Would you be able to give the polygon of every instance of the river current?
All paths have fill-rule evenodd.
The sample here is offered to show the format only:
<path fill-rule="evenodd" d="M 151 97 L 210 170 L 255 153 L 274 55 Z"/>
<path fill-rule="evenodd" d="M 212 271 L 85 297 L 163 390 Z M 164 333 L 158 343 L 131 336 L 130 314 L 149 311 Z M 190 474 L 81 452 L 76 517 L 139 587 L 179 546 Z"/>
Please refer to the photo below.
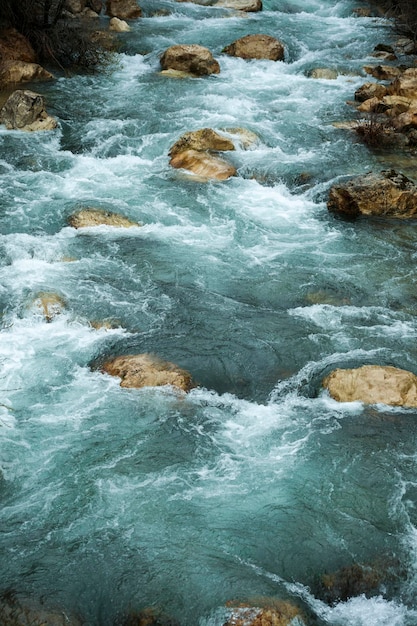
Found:
<path fill-rule="evenodd" d="M 406 221 L 343 221 L 327 213 L 326 198 L 329 187 L 342 177 L 385 168 L 384 159 L 332 124 L 354 116 L 346 102 L 367 79 L 362 66 L 377 61 L 369 56 L 375 45 L 395 38 L 383 18 L 354 18 L 355 3 L 348 0 L 264 0 L 264 11 L 241 17 L 230 11 L 165 0 L 142 0 L 143 18 L 131 23 L 114 66 L 98 75 L 58 77 L 54 83 L 33 86 L 46 97 L 48 111 L 60 120 L 57 130 L 30 134 L 0 129 L 0 502 L 0 590 L 11 589 L 82 614 L 89 626 L 110 626 L 123 611 L 155 605 L 185 626 L 223 626 L 225 602 L 269 595 L 298 602 L 320 626 L 415 626 L 417 622 L 417 432 L 415 411 L 332 401 L 320 382 L 331 369 L 371 363 L 390 364 L 417 372 L 416 224 Z M 258 143 L 228 154 L 239 174 L 226 182 L 201 183 L 168 166 L 168 149 L 184 132 L 205 127 L 217 129 L 244 127 L 259 135 Z M 199 386 L 183 398 L 166 388 L 126 389 L 94 366 L 110 355 L 151 352 L 190 371 Z M 359 596 L 329 607 L 315 593 L 319 576 L 353 564 L 376 564 L 396 571 L 395 580 L 372 597 Z M 210 48 L 221 65 L 220 75 L 179 81 L 159 75 L 159 57 L 168 45 L 197 42 Z M 222 48 L 243 35 L 262 32 L 280 38 L 286 46 L 285 62 L 246 61 L 221 54 Z M 113 210 L 142 223 L 142 228 L 69 228 L 67 217 L 83 205 Z M 39 292 L 57 292 L 67 305 L 49 324 L 31 303 Z M 330 67 L 340 72 L 336 80 L 308 78 L 310 69 Z M 94 328 L 91 322 L 110 319 L 113 328 Z"/>

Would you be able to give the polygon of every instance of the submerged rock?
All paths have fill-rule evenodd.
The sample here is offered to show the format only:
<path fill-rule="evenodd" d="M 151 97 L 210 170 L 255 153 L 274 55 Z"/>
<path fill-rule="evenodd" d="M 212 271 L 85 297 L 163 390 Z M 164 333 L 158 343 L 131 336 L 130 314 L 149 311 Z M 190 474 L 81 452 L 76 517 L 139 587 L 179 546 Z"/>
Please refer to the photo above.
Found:
<path fill-rule="evenodd" d="M 214 6 L 246 12 L 257 12 L 262 10 L 262 0 L 218 0 L 214 5 Z"/>
<path fill-rule="evenodd" d="M 163 54 L 160 61 L 163 70 L 169 69 L 188 73 L 195 76 L 200 76 L 213 74 L 218 74 L 220 71 L 219 63 L 215 60 L 210 50 L 200 45 L 194 44 L 186 44 L 182 45 L 174 45 L 167 49 Z"/>
<path fill-rule="evenodd" d="M 284 46 L 280 41 L 268 35 L 260 34 L 254 34 L 245 36 L 235 41 L 223 49 L 222 52 L 231 56 L 238 57 L 245 59 L 264 59 L 276 61 L 283 60 L 284 58 Z"/>
<path fill-rule="evenodd" d="M 315 68 L 308 73 L 308 77 L 316 79 L 321 79 L 332 80 L 337 79 L 338 75 L 338 71 L 330 68 Z"/>
<path fill-rule="evenodd" d="M 1 626 L 82 626 L 82 621 L 77 617 L 72 615 L 63 608 L 49 608 L 37 603 L 30 599 L 18 599 L 13 593 L 7 592 L 0 595 L 0 622 Z"/>
<path fill-rule="evenodd" d="M 76 229 L 88 227 L 94 227 L 103 225 L 121 228 L 127 228 L 140 226 L 140 224 L 129 219 L 119 214 L 101 209 L 91 208 L 85 208 L 75 213 L 68 218 L 69 225 Z"/>
<path fill-rule="evenodd" d="M 102 371 L 111 375 L 116 376 L 121 378 L 120 387 L 135 388 L 150 387 L 170 385 L 183 391 L 187 392 L 195 386 L 189 373 L 170 362 L 165 361 L 154 355 L 145 353 L 143 354 L 120 356 L 106 362 L 102 367 Z"/>
<path fill-rule="evenodd" d="M 161 611 L 152 607 L 150 607 L 138 612 L 133 611 L 123 618 L 116 620 L 115 626 L 180 626 L 179 622 Z"/>
<path fill-rule="evenodd" d="M 123 20 L 130 19 L 135 19 L 141 17 L 142 13 L 140 6 L 137 4 L 136 0 L 107 0 L 106 7 L 106 14 L 111 17 L 116 17 Z"/>
<path fill-rule="evenodd" d="M 347 182 L 334 185 L 330 190 L 327 206 L 330 211 L 351 217 L 366 216 L 374 216 L 392 218 L 417 218 L 417 187 L 414 182 L 403 175 L 392 170 L 383 171 L 379 174 L 371 173 L 351 179 Z"/>
<path fill-rule="evenodd" d="M 245 150 L 256 144 L 260 142 L 260 139 L 257 134 L 250 130 L 245 128 L 235 127 L 237 128 L 223 128 L 224 132 L 236 136 L 238 144 Z"/>
<path fill-rule="evenodd" d="M 169 151 L 169 156 L 173 156 L 181 152 L 188 150 L 201 151 L 232 151 L 236 149 L 232 141 L 226 137 L 209 128 L 204 128 L 197 130 L 188 132 L 181 136 L 172 146 Z"/>
<path fill-rule="evenodd" d="M 370 597 L 377 595 L 384 580 L 383 572 L 372 567 L 355 564 L 329 574 L 324 574 L 321 578 L 316 592 L 320 599 L 329 604 L 334 604 L 338 602 L 344 602 L 353 597 L 363 595 Z"/>
<path fill-rule="evenodd" d="M 63 313 L 66 307 L 65 301 L 59 294 L 52 292 L 41 292 L 35 297 L 30 306 L 30 308 L 36 312 L 41 314 L 47 322 L 51 322 L 54 318 Z"/>
<path fill-rule="evenodd" d="M 369 404 L 381 403 L 394 406 L 417 407 L 417 376 L 408 371 L 389 366 L 365 365 L 356 369 L 337 369 L 330 373 L 323 381 L 323 387 L 327 389 L 332 398 L 341 402 L 348 402 L 359 401 Z"/>
<path fill-rule="evenodd" d="M 175 154 L 170 160 L 170 165 L 176 169 L 185 169 L 198 176 L 200 180 L 208 180 L 212 179 L 221 180 L 226 180 L 236 174 L 236 168 L 225 160 L 205 152 L 189 149 Z"/>
<path fill-rule="evenodd" d="M 270 606 L 266 605 L 261 607 L 252 606 L 244 604 L 240 604 L 231 610 L 231 614 L 223 626 L 301 626 L 305 625 L 304 618 L 299 608 L 290 602 L 281 600 L 275 600 Z"/>
<path fill-rule="evenodd" d="M 56 128 L 57 124 L 56 120 L 45 112 L 44 98 L 40 94 L 27 90 L 17 90 L 12 93 L 0 111 L 0 123 L 4 124 L 8 130 L 17 129 L 26 131 L 49 130 Z"/>

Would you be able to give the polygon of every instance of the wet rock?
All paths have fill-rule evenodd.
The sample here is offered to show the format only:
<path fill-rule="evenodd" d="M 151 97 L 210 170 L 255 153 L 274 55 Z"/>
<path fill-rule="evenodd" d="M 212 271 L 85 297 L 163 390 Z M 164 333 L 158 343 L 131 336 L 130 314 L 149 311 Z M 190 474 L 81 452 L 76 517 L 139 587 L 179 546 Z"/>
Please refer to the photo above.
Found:
<path fill-rule="evenodd" d="M 336 70 L 328 68 L 316 68 L 308 72 L 308 77 L 316 79 L 322 79 L 333 80 L 337 78 L 338 77 L 338 73 Z"/>
<path fill-rule="evenodd" d="M 330 191 L 327 205 L 329 211 L 352 217 L 365 216 L 373 216 L 393 218 L 417 218 L 417 186 L 409 179 L 403 175 L 392 170 L 387 170 L 378 174 L 370 173 L 333 186 Z"/>
<path fill-rule="evenodd" d="M 170 385 L 183 391 L 187 392 L 194 387 L 191 375 L 186 371 L 172 363 L 164 361 L 153 355 L 147 353 L 143 354 L 120 356 L 105 363 L 102 368 L 102 371 L 111 375 L 116 376 L 121 378 L 120 387 L 136 388 L 162 386 Z"/>
<path fill-rule="evenodd" d="M 66 308 L 65 300 L 58 294 L 53 292 L 40 292 L 33 300 L 30 306 L 30 309 L 37 313 L 42 315 L 47 322 L 51 322 L 54 318 L 63 313 Z"/>
<path fill-rule="evenodd" d="M 342 601 L 342 603 L 353 597 L 363 595 L 370 597 L 377 595 L 383 582 L 382 571 L 357 564 L 353 564 L 340 570 L 330 574 L 324 574 L 321 578 L 316 593 L 320 599 L 328 604 L 332 605 Z"/>
<path fill-rule="evenodd" d="M 237 174 L 235 167 L 223 159 L 205 152 L 190 149 L 178 153 L 173 156 L 170 161 L 170 165 L 176 169 L 184 169 L 190 171 L 198 177 L 199 181 L 218 180 L 225 180 Z"/>
<path fill-rule="evenodd" d="M 111 31 L 118 32 L 129 32 L 131 29 L 127 22 L 116 17 L 112 17 L 114 18 L 111 18 L 109 24 L 109 28 Z"/>
<path fill-rule="evenodd" d="M 262 0 L 218 0 L 214 5 L 214 6 L 246 12 L 257 12 L 262 10 Z"/>
<path fill-rule="evenodd" d="M 0 111 L 0 123 L 4 124 L 8 130 L 17 129 L 26 131 L 49 130 L 56 128 L 57 124 L 56 120 L 46 113 L 43 98 L 40 94 L 27 90 L 17 90 L 12 93 Z"/>
<path fill-rule="evenodd" d="M 188 150 L 201 151 L 230 151 L 235 149 L 233 142 L 228 138 L 221 135 L 215 131 L 209 128 L 205 128 L 188 132 L 181 136 L 169 150 L 169 156 L 173 156 L 178 153 Z"/>
<path fill-rule="evenodd" d="M 133 612 L 133 611 L 123 618 L 116 621 L 115 626 L 180 626 L 179 622 L 161 611 L 152 607 L 138 612 Z"/>
<path fill-rule="evenodd" d="M 187 44 L 185 45 L 176 45 L 172 46 L 165 51 L 160 60 L 162 69 L 166 70 L 170 69 L 188 73 L 195 76 L 200 76 L 213 74 L 218 74 L 220 71 L 219 63 L 215 60 L 210 50 L 202 46 L 195 44 Z"/>
<path fill-rule="evenodd" d="M 193 78 L 196 76 L 195 75 L 188 72 L 177 70 L 172 69 L 169 69 L 165 70 L 161 70 L 160 75 L 168 78 L 181 79 Z"/>
<path fill-rule="evenodd" d="M 397 56 L 394 54 L 382 51 L 375 51 L 370 55 L 382 61 L 393 61 L 397 60 Z"/>
<path fill-rule="evenodd" d="M 227 133 L 236 136 L 236 140 L 241 147 L 245 150 L 260 142 L 260 140 L 257 134 L 245 128 L 235 127 L 237 128 L 226 128 L 222 130 Z"/>
<path fill-rule="evenodd" d="M 276 61 L 283 60 L 284 58 L 284 46 L 280 41 L 268 35 L 259 34 L 245 36 L 235 41 L 223 49 L 222 52 L 231 56 L 238 57 L 245 59 L 264 59 Z"/>
<path fill-rule="evenodd" d="M 106 7 L 106 14 L 111 17 L 116 17 L 123 20 L 130 19 L 135 19 L 141 17 L 142 13 L 141 9 L 135 0 L 107 0 Z"/>
<path fill-rule="evenodd" d="M 18 599 L 12 592 L 5 592 L 0 597 L 0 622 L 1 626 L 82 626 L 82 621 L 62 608 L 48 608 L 33 601 L 28 599 Z"/>
<path fill-rule="evenodd" d="M 31 63 L 15 60 L 10 60 L 0 64 L 0 85 L 4 85 L 14 83 L 41 81 L 50 80 L 54 78 L 52 74 L 36 63 Z"/>
<path fill-rule="evenodd" d="M 403 70 L 402 68 L 394 66 L 384 65 L 378 65 L 376 66 L 365 66 L 364 69 L 368 74 L 379 80 L 392 80 L 401 75 Z"/>
<path fill-rule="evenodd" d="M 32 46 L 28 40 L 14 28 L 9 28 L 5 29 L 2 29 L 0 33 L 0 58 L 2 62 L 13 60 L 17 60 L 29 63 L 36 63 L 37 59 L 36 54 Z"/>
<path fill-rule="evenodd" d="M 141 225 L 119 214 L 101 209 L 87 208 L 78 211 L 69 217 L 68 220 L 69 225 L 76 229 L 88 227 L 94 227 L 103 225 L 121 228 L 137 227 Z"/>
<path fill-rule="evenodd" d="M 223 626 L 303 626 L 305 623 L 303 615 L 298 607 L 289 602 L 285 601 L 275 600 L 270 607 L 268 605 L 259 607 L 242 604 L 231 609 L 231 614 Z"/>
<path fill-rule="evenodd" d="M 375 97 L 379 99 L 383 98 L 387 93 L 387 87 L 378 83 L 368 82 L 363 85 L 357 89 L 354 96 L 356 101 L 363 102 L 371 98 Z"/>
<path fill-rule="evenodd" d="M 332 398 L 340 402 L 348 402 L 359 401 L 369 404 L 381 403 L 394 406 L 417 407 L 417 376 L 408 371 L 389 366 L 365 365 L 356 369 L 337 369 L 330 373 L 323 381 L 323 387 L 327 389 Z"/>

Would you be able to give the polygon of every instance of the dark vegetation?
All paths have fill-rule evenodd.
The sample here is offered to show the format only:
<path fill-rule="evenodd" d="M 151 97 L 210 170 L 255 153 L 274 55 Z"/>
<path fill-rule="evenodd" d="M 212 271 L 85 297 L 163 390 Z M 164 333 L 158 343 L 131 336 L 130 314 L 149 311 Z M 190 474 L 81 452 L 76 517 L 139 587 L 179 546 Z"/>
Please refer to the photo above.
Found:
<path fill-rule="evenodd" d="M 388 16 L 394 19 L 396 28 L 398 32 L 417 41 L 417 4 L 416 0 L 379 0 L 378 5 L 381 6 Z"/>
<path fill-rule="evenodd" d="M 66 0 L 0 0 L 0 28 L 14 27 L 30 41 L 40 61 L 63 68 L 75 67 L 91 70 L 103 65 L 109 58 L 108 42 L 95 32 L 97 27 L 94 19 L 76 18 L 69 16 L 65 9 Z"/>

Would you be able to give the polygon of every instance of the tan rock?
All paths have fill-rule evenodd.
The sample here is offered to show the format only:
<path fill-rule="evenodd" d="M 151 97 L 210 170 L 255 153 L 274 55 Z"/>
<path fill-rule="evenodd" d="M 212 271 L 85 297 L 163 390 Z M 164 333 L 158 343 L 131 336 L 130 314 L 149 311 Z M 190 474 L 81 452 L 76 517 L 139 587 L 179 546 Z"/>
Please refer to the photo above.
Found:
<path fill-rule="evenodd" d="M 372 53 L 371 56 L 378 59 L 382 61 L 393 61 L 397 60 L 397 56 L 393 53 L 387 52 L 388 51 L 377 50 Z"/>
<path fill-rule="evenodd" d="M 363 112 L 376 112 L 380 106 L 380 99 L 376 97 L 372 97 L 362 102 L 357 108 L 358 111 Z"/>
<path fill-rule="evenodd" d="M 162 70 L 159 74 L 164 77 L 178 79 L 195 78 L 196 75 L 189 72 L 172 69 L 168 69 L 166 70 Z"/>
<path fill-rule="evenodd" d="M 30 306 L 30 308 L 38 313 L 41 313 L 47 322 L 51 322 L 55 317 L 63 313 L 66 307 L 66 304 L 63 298 L 59 295 L 55 293 L 41 292 L 35 297 Z"/>
<path fill-rule="evenodd" d="M 245 128 L 235 127 L 237 128 L 225 128 L 224 131 L 228 133 L 237 137 L 237 141 L 243 149 L 247 149 L 260 142 L 260 140 L 257 134 Z"/>
<path fill-rule="evenodd" d="M 34 63 L 29 63 L 21 61 L 15 61 L 11 60 L 5 62 L 0 65 L 0 84 L 5 85 L 5 84 L 14 83 L 39 81 L 50 80 L 54 78 L 53 75 L 38 64 Z"/>
<path fill-rule="evenodd" d="M 94 227 L 103 225 L 121 228 L 137 227 L 141 225 L 119 214 L 101 209 L 87 208 L 79 211 L 69 217 L 68 221 L 69 225 L 76 229 L 88 227 Z"/>
<path fill-rule="evenodd" d="M 219 7 L 241 11 L 248 12 L 257 12 L 262 10 L 262 0 L 218 0 L 213 6 Z"/>
<path fill-rule="evenodd" d="M 195 44 L 173 45 L 165 51 L 160 59 L 162 70 L 170 69 L 189 73 L 198 76 L 220 73 L 220 68 L 219 63 L 215 60 L 210 50 L 202 46 Z"/>
<path fill-rule="evenodd" d="M 330 190 L 327 206 L 329 211 L 352 217 L 365 216 L 373 216 L 395 218 L 417 218 L 417 186 L 408 178 L 392 170 L 387 170 L 379 174 L 371 173 L 351 179 L 347 182 L 334 185 Z"/>
<path fill-rule="evenodd" d="M 0 123 L 4 124 L 8 130 L 17 129 L 26 131 L 51 130 L 57 126 L 56 120 L 47 114 L 44 107 L 44 99 L 40 94 L 27 90 L 16 90 L 10 96 L 0 111 Z"/>
<path fill-rule="evenodd" d="M 215 131 L 209 128 L 204 128 L 197 130 L 188 132 L 181 136 L 175 144 L 169 149 L 169 156 L 173 156 L 178 153 L 188 150 L 201 151 L 205 151 L 209 150 L 214 151 L 228 151 L 235 150 L 235 147 L 232 141 L 228 138 L 221 135 Z"/>
<path fill-rule="evenodd" d="M 356 90 L 355 95 L 355 100 L 361 102 L 362 102 L 371 98 L 376 97 L 380 99 L 384 97 L 387 93 L 387 87 L 381 84 L 370 82 L 366 83 Z"/>
<path fill-rule="evenodd" d="M 400 132 L 405 132 L 409 130 L 417 128 L 417 109 L 408 109 L 407 111 L 400 114 L 392 118 L 392 123 L 395 129 Z"/>
<path fill-rule="evenodd" d="M 28 63 L 36 63 L 37 59 L 36 54 L 32 46 L 28 40 L 14 28 L 8 28 L 6 29 L 2 29 L 0 33 L 0 58 L 1 62 L 10 61 L 8 60 L 22 61 Z"/>
<path fill-rule="evenodd" d="M 231 56 L 239 57 L 245 59 L 264 59 L 276 61 L 283 60 L 284 58 L 284 46 L 280 41 L 268 35 L 259 34 L 245 36 L 235 41 L 223 49 L 223 52 Z"/>
<path fill-rule="evenodd" d="M 366 72 L 379 80 L 392 80 L 401 75 L 402 73 L 402 69 L 398 67 L 394 66 L 384 65 L 379 65 L 375 66 L 364 66 L 364 69 Z"/>
<path fill-rule="evenodd" d="M 300 609 L 296 606 L 289 602 L 276 600 L 271 606 L 265 606 L 259 607 L 242 604 L 233 608 L 230 616 L 223 626 L 290 626 L 297 617 L 297 626 L 300 626 L 305 623 Z"/>
<path fill-rule="evenodd" d="M 413 99 L 417 99 L 417 68 L 410 68 L 397 77 L 391 84 L 388 88 L 388 94 L 401 96 Z"/>
<path fill-rule="evenodd" d="M 199 180 L 226 180 L 236 174 L 236 168 L 225 160 L 205 152 L 189 149 L 175 154 L 170 161 L 170 165 L 174 168 L 178 169 L 182 168 L 191 172 L 197 176 Z"/>
<path fill-rule="evenodd" d="M 172 363 L 164 361 L 153 355 L 147 353 L 143 354 L 120 356 L 105 363 L 102 368 L 102 371 L 121 378 L 120 386 L 125 387 L 134 388 L 151 387 L 169 385 L 176 387 L 186 392 L 193 388 L 192 376 L 186 371 Z"/>
<path fill-rule="evenodd" d="M 402 96 L 391 95 L 387 95 L 382 98 L 380 102 L 382 106 L 386 109 L 386 114 L 393 116 L 397 116 L 407 111 L 411 108 L 417 108 L 417 100 L 413 100 Z"/>
<path fill-rule="evenodd" d="M 309 78 L 319 79 L 335 80 L 338 76 L 338 72 L 336 70 L 328 68 L 315 68 L 308 73 Z"/>
<path fill-rule="evenodd" d="M 111 31 L 118 32 L 129 32 L 131 29 L 127 22 L 116 17 L 112 17 L 110 20 L 109 24 L 109 28 Z"/>
<path fill-rule="evenodd" d="M 369 404 L 383 403 L 394 406 L 417 407 L 417 376 L 408 371 L 389 366 L 365 365 L 356 369 L 336 369 L 323 380 L 323 387 L 327 389 L 333 399 L 342 402 L 360 401 Z"/>
<path fill-rule="evenodd" d="M 141 9 L 135 0 L 107 0 L 106 7 L 106 14 L 111 17 L 117 17 L 122 20 L 139 18 L 142 14 Z"/>

